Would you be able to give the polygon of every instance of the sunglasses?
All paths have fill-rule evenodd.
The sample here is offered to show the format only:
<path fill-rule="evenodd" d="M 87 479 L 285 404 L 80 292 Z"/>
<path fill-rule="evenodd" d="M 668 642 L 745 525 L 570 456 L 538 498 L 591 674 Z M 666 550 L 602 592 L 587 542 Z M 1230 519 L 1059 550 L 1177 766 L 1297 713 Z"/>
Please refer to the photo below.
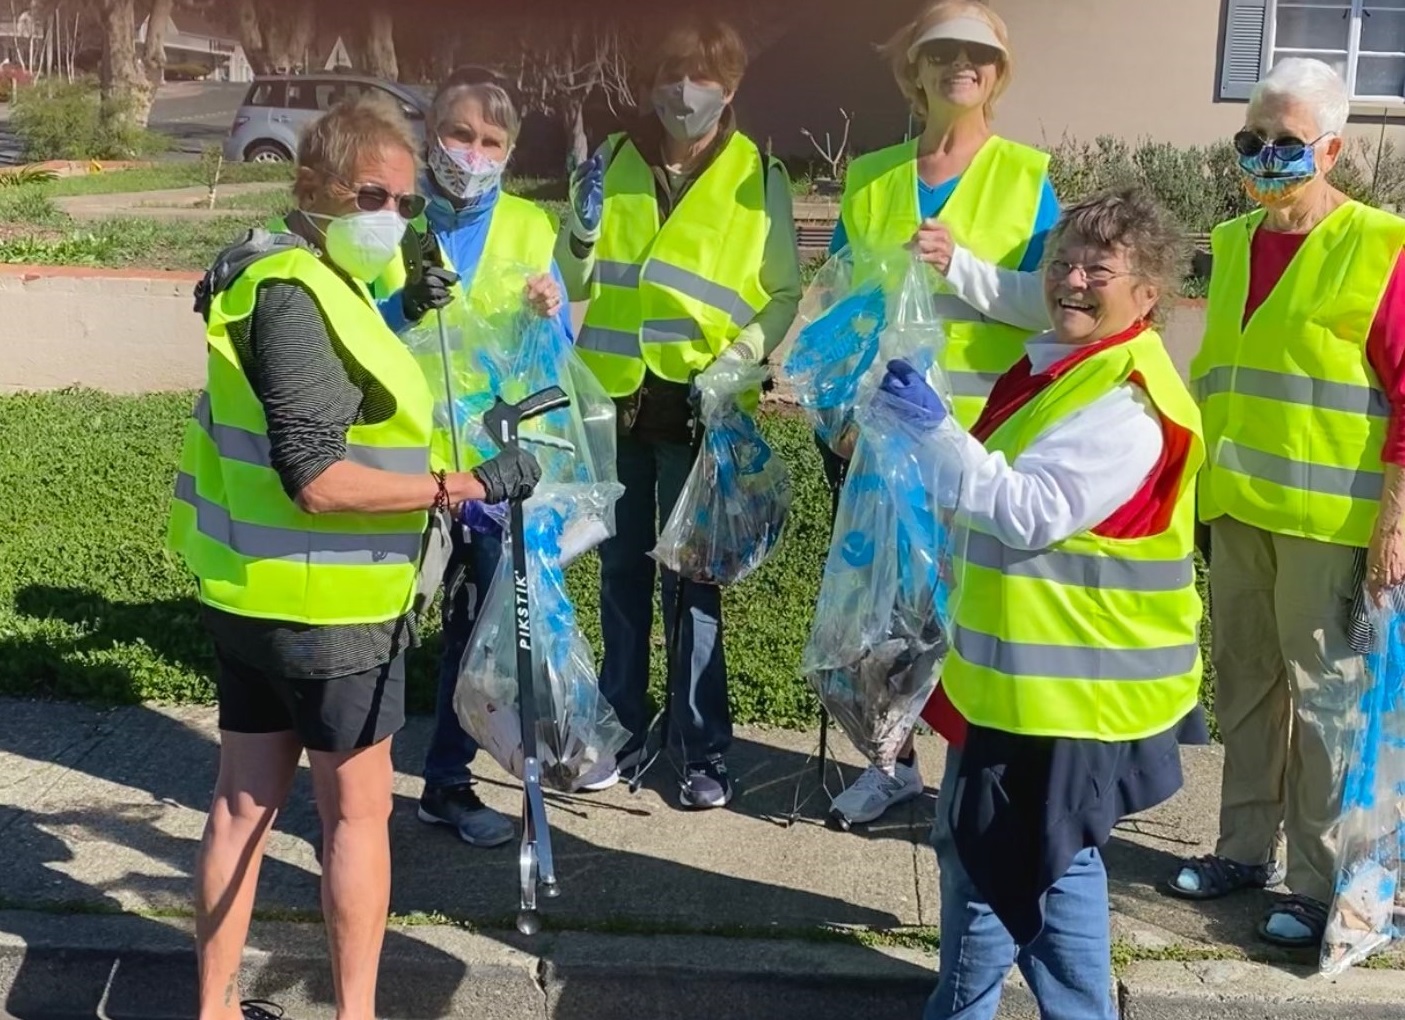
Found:
<path fill-rule="evenodd" d="M 1294 162 L 1302 159 L 1307 151 L 1331 133 L 1325 133 L 1309 143 L 1291 135 L 1283 136 L 1271 142 L 1260 133 L 1244 128 L 1233 137 L 1234 148 L 1239 155 L 1245 158 L 1257 158 L 1267 150 L 1267 158 L 1275 156 L 1285 161 Z"/>
<path fill-rule="evenodd" d="M 1002 52 L 991 46 L 959 40 L 936 40 L 923 46 L 919 57 L 939 66 L 955 64 L 963 53 L 972 65 L 981 66 L 998 64 L 1003 58 Z"/>
<path fill-rule="evenodd" d="M 333 178 L 349 191 L 354 192 L 357 210 L 364 212 L 378 212 L 393 204 L 397 213 L 405 220 L 414 220 L 424 212 L 426 205 L 425 196 L 415 193 L 395 195 L 383 186 L 372 184 L 354 185 L 338 177 Z"/>

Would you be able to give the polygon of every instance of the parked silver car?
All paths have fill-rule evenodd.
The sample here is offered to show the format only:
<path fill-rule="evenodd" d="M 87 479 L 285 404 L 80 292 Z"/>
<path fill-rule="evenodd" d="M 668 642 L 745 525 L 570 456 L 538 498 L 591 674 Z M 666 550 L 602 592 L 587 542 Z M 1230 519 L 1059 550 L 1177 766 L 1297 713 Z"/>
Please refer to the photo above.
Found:
<path fill-rule="evenodd" d="M 273 162 L 290 161 L 296 152 L 301 131 L 339 101 L 367 91 L 379 91 L 388 95 L 402 106 L 421 142 L 431 98 L 419 89 L 371 77 L 340 73 L 318 75 L 276 75 L 259 77 L 252 84 L 234 119 L 229 135 L 224 144 L 224 159 L 236 162 Z"/>

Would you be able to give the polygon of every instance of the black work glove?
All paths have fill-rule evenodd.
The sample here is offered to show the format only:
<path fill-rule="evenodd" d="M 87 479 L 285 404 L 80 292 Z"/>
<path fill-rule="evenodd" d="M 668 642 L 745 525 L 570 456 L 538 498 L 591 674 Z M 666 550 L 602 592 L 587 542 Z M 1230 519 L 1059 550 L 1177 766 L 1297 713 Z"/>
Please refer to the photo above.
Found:
<path fill-rule="evenodd" d="M 418 280 L 407 282 L 402 291 L 402 304 L 408 322 L 417 322 L 429 311 L 442 308 L 450 304 L 453 298 L 450 288 L 459 281 L 458 275 L 449 270 L 436 266 L 428 266 Z"/>
<path fill-rule="evenodd" d="M 482 502 L 493 504 L 511 500 L 523 500 L 530 496 L 541 477 L 541 469 L 534 457 L 519 447 L 505 449 L 493 458 L 471 469 L 471 473 L 483 486 L 486 492 Z"/>

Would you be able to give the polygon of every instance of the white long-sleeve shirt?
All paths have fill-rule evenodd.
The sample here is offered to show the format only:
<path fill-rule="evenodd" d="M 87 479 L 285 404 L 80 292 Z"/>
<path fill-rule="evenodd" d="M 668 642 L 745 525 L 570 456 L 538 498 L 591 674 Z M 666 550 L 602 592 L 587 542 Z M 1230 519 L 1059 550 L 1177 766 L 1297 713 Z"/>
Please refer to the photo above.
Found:
<path fill-rule="evenodd" d="M 966 304 L 988 318 L 1006 324 L 1036 332 L 1046 331 L 1051 324 L 1044 299 L 1042 273 L 1009 270 L 984 261 L 962 246 L 955 245 L 945 278 L 955 294 Z"/>
<path fill-rule="evenodd" d="M 1141 489 L 1162 455 L 1164 440 L 1159 416 L 1142 389 L 1126 383 L 1045 430 L 1010 464 L 1003 453 L 989 452 L 978 440 L 951 424 L 945 426 L 960 437 L 960 454 L 963 466 L 961 516 L 968 525 L 989 534 L 1012 549 L 1040 550 L 1100 524 Z M 1073 353 L 1048 333 L 1031 339 L 1025 347 L 1036 374 Z"/>

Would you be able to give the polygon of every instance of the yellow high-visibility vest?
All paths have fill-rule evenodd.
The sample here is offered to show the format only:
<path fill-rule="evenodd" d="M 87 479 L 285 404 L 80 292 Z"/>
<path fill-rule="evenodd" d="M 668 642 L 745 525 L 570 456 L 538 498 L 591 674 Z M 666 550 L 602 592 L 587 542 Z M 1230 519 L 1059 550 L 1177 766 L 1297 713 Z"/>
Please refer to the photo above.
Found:
<path fill-rule="evenodd" d="M 238 615 L 313 625 L 376 623 L 397 619 L 413 605 L 427 512 L 390 514 L 306 513 L 287 495 L 271 463 L 266 417 L 229 338 L 229 326 L 252 315 L 261 283 L 293 280 L 313 293 L 331 332 L 352 358 L 390 392 L 396 404 L 393 416 L 382 423 L 352 426 L 347 433 L 347 459 L 370 467 L 410 474 L 429 472 L 432 396 L 414 359 L 382 319 L 364 286 L 350 284 L 306 249 L 294 248 L 256 260 L 211 301 L 207 322 L 207 383 L 187 424 L 168 525 L 167 544 L 198 578 L 201 602 Z"/>
<path fill-rule="evenodd" d="M 1120 741 L 1140 739 L 1165 731 L 1186 715 L 1196 704 L 1203 669 L 1198 640 L 1202 611 L 1193 567 L 1194 477 L 1204 457 L 1198 411 L 1156 333 L 1149 330 L 1132 340 L 1100 351 L 1074 367 L 1012 415 L 985 443 L 987 450 L 1003 453 L 1011 462 L 1044 431 L 1136 376 L 1161 416 L 1193 436 L 1167 528 L 1161 533 L 1135 539 L 1111 539 L 1087 531 L 1038 551 L 1017 550 L 971 527 L 958 539 L 952 649 L 944 665 L 942 682 L 952 703 L 971 724 L 1022 735 Z"/>
<path fill-rule="evenodd" d="M 463 300 L 463 283 L 454 285 L 455 302 L 442 311 L 450 342 L 463 356 L 453 359 L 453 385 L 461 396 L 487 391 L 491 381 L 470 353 L 484 331 L 505 328 L 521 305 L 526 274 L 545 274 L 551 271 L 558 224 L 551 213 L 520 197 L 500 193 L 492 213 L 483 254 L 471 278 L 467 302 Z M 480 463 L 483 457 L 472 444 L 460 443 L 461 464 L 453 465 L 442 357 L 437 342 L 419 343 L 413 351 L 436 399 L 433 451 L 435 466 L 468 470 Z M 408 255 L 395 259 L 372 285 L 372 294 L 380 301 L 400 291 L 408 278 Z M 405 245 L 418 247 L 418 237 L 430 229 L 424 215 L 412 222 Z M 446 244 L 441 242 L 440 250 L 446 268 L 457 273 Z M 428 319 L 425 327 L 437 331 L 437 323 Z"/>
<path fill-rule="evenodd" d="M 1033 238 L 1049 162 L 1047 153 L 994 136 L 981 147 L 938 216 L 956 242 L 981 259 L 1010 270 L 1018 269 Z M 908 244 L 920 226 L 917 139 L 856 158 L 849 168 L 840 212 L 851 246 L 881 253 Z M 953 386 L 953 416 L 967 429 L 976 421 L 996 380 L 1022 357 L 1031 332 L 988 319 L 952 294 L 949 284 L 939 278 L 938 312 L 945 318 L 946 345 L 939 362 Z"/>
<path fill-rule="evenodd" d="M 770 299 L 759 279 L 770 222 L 766 207 L 766 174 L 784 172 L 773 160 L 769 169 L 754 142 L 737 132 L 661 224 L 653 172 L 632 142 L 611 138 L 613 156 L 604 179 L 604 207 L 587 312 L 576 347 L 611 397 L 624 397 L 638 391 L 648 369 L 664 380 L 682 383 L 706 367 L 747 327 Z"/>
<path fill-rule="evenodd" d="M 1204 417 L 1208 462 L 1199 487 L 1200 516 L 1207 522 L 1223 515 L 1272 532 L 1356 547 L 1369 545 L 1378 513 L 1385 472 L 1381 457 L 1391 407 L 1365 354 L 1369 332 L 1405 241 L 1405 219 L 1353 201 L 1340 206 L 1311 231 L 1262 306 L 1244 323 L 1250 276 L 1249 261 L 1252 237 L 1265 215 L 1262 210 L 1220 225 L 1211 235 L 1214 260 L 1203 343 L 1191 367 L 1192 385 Z"/>

